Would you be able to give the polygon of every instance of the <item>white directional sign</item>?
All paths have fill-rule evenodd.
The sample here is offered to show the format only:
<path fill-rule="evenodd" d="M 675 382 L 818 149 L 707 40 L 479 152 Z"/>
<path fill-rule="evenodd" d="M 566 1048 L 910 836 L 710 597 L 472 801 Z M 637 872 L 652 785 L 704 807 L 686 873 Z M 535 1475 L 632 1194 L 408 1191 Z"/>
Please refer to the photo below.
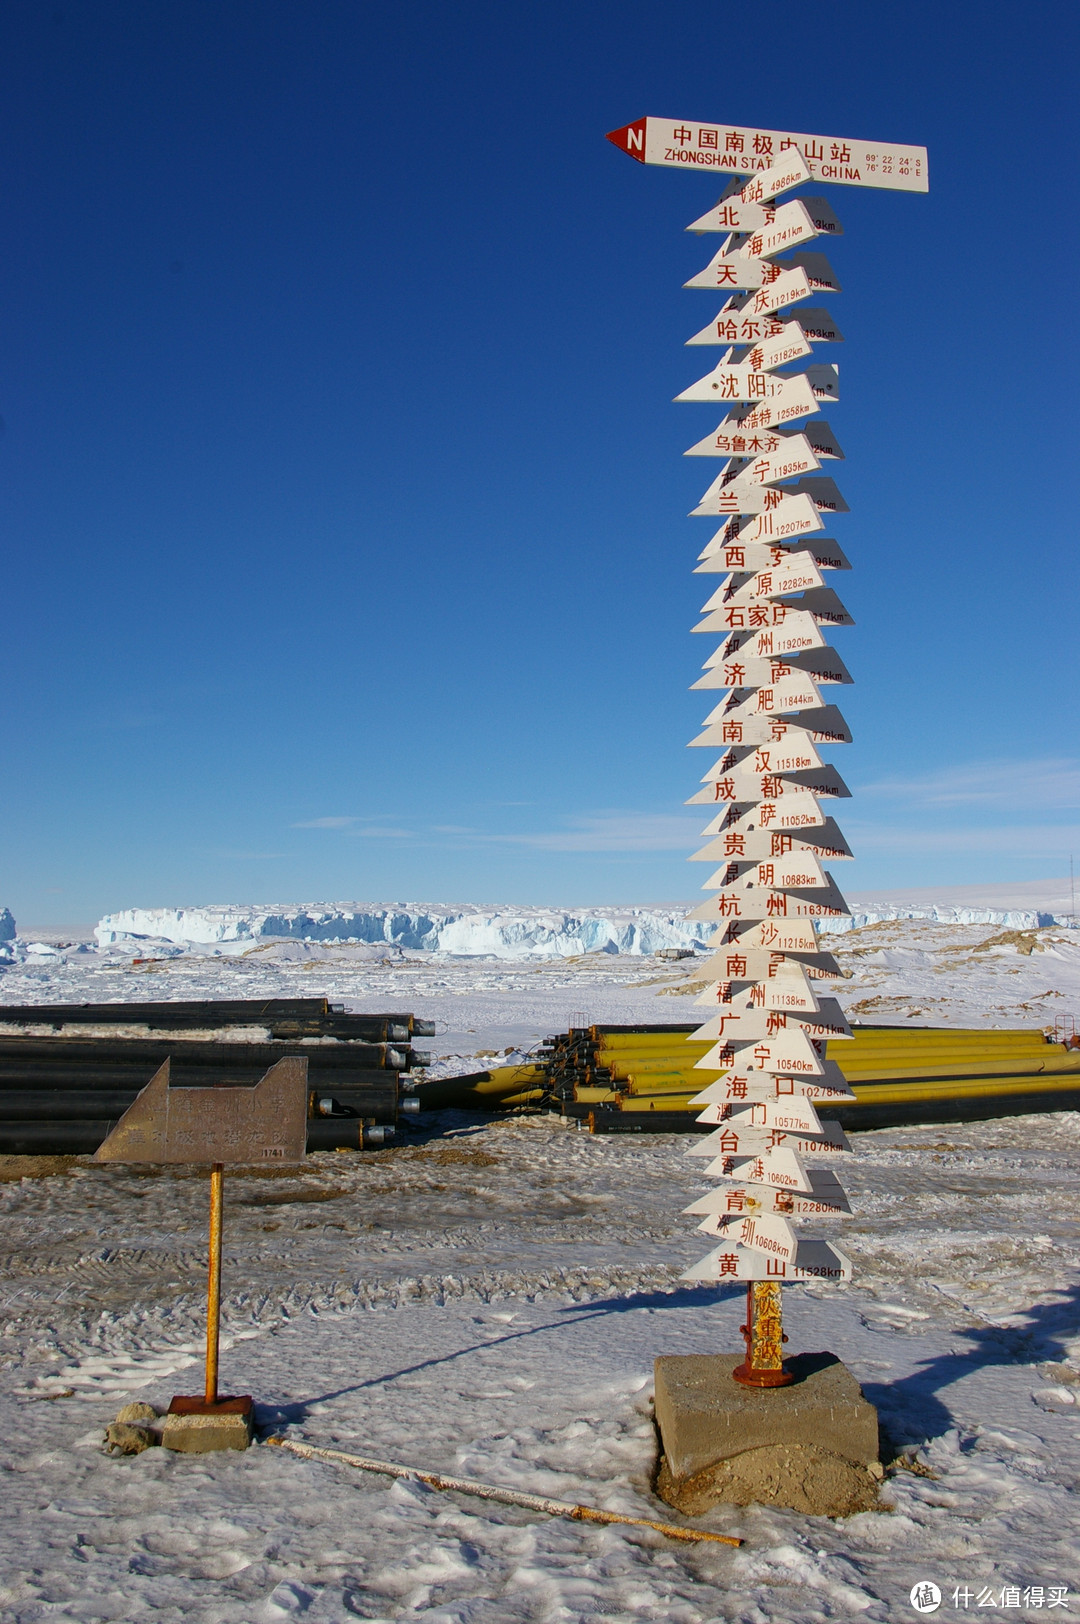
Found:
<path fill-rule="evenodd" d="M 737 194 L 721 201 L 705 214 L 685 228 L 688 232 L 701 233 L 713 232 L 736 233 L 751 233 L 769 224 L 775 212 L 768 204 L 743 202 Z"/>
<path fill-rule="evenodd" d="M 778 499 L 774 505 L 766 511 L 753 516 L 740 525 L 734 539 L 741 545 L 755 544 L 778 545 L 824 530 L 824 522 L 812 499 L 804 494 L 787 496 L 780 491 L 774 493 Z M 703 560 L 721 551 L 727 543 L 714 537 L 698 557 Z"/>
<path fill-rule="evenodd" d="M 747 1128 L 776 1129 L 816 1135 L 821 1135 L 822 1124 L 812 1104 L 803 1096 L 792 1096 L 785 1099 L 754 1100 L 743 1102 L 706 1104 L 698 1118 L 700 1122 L 721 1124 L 728 1121 L 737 1132 Z"/>
<path fill-rule="evenodd" d="M 716 479 L 702 497 L 698 505 L 691 512 L 691 517 L 736 516 L 743 515 L 754 516 L 773 511 L 788 498 L 783 490 L 778 491 L 767 485 L 749 483 L 740 476 L 730 480 L 725 469 Z M 815 509 L 820 510 L 811 497 Z M 810 494 L 800 491 L 795 494 Z"/>
<path fill-rule="evenodd" d="M 720 542 L 718 551 L 697 566 L 694 574 L 715 574 L 758 570 L 777 565 L 796 552 L 802 552 L 811 558 L 819 569 L 850 569 L 851 565 L 843 551 L 834 539 L 815 534 L 809 537 L 798 538 L 791 544 L 746 543 L 737 541 Z"/>
<path fill-rule="evenodd" d="M 772 445 L 755 458 L 736 475 L 735 483 L 749 487 L 766 487 L 818 470 L 821 464 L 806 433 L 798 432 L 776 437 L 779 443 Z"/>
<path fill-rule="evenodd" d="M 783 658 L 745 659 L 734 653 L 710 667 L 717 673 L 717 681 L 708 683 L 701 679 L 691 686 L 696 689 L 721 686 L 727 688 L 765 688 L 776 684 L 797 673 L 804 673 L 819 685 L 851 684 L 852 679 L 844 663 L 834 649 L 825 648 Z"/>
<path fill-rule="evenodd" d="M 737 832 L 735 826 L 713 839 L 692 856 L 691 861 L 750 860 L 760 861 L 767 858 L 781 859 L 794 850 L 803 850 L 822 860 L 844 860 L 852 856 L 846 841 L 834 820 L 830 817 L 818 828 L 790 833 L 779 833 L 773 828 L 756 826 L 748 832 Z"/>
<path fill-rule="evenodd" d="M 818 229 L 802 200 L 793 200 L 777 207 L 770 223 L 753 232 L 749 239 L 739 251 L 746 259 L 766 259 L 794 248 L 818 235 Z"/>
<path fill-rule="evenodd" d="M 803 328 L 798 310 L 790 316 L 780 313 L 798 300 L 810 296 L 813 291 L 804 270 L 798 268 L 783 274 L 767 288 L 745 299 L 730 298 L 714 319 L 686 342 L 687 346 L 731 344 L 752 345 L 777 336 L 784 327 L 793 325 Z"/>
<path fill-rule="evenodd" d="M 816 950 L 810 953 L 786 953 L 761 949 L 750 949 L 737 943 L 721 948 L 700 965 L 695 965 L 695 976 L 722 978 L 733 986 L 762 982 L 767 983 L 776 976 L 796 968 L 805 972 L 808 977 L 818 982 L 820 992 L 828 991 L 828 981 L 840 974 L 834 955 Z"/>
<path fill-rule="evenodd" d="M 702 777 L 702 782 L 715 786 L 729 786 L 716 793 L 717 801 L 733 801 L 747 799 L 758 801 L 779 801 L 787 794 L 797 795 L 803 789 L 818 797 L 840 796 L 847 798 L 851 793 L 834 766 L 830 764 L 808 769 L 782 767 L 777 764 L 783 759 L 778 753 L 769 768 L 754 768 L 753 758 L 748 758 L 745 769 L 741 763 L 728 767 L 728 755 L 721 757 Z"/>
<path fill-rule="evenodd" d="M 690 1103 L 703 1105 L 732 1105 L 749 1101 L 775 1102 L 782 1100 L 801 1099 L 825 1104 L 851 1102 L 857 1097 L 845 1082 L 835 1083 L 822 1077 L 780 1077 L 767 1073 L 741 1073 L 733 1067 L 701 1091 Z"/>
<path fill-rule="evenodd" d="M 697 1227 L 700 1232 L 716 1236 L 729 1243 L 734 1243 L 767 1256 L 781 1257 L 789 1262 L 794 1262 L 798 1241 L 797 1233 L 785 1216 L 771 1214 L 734 1216 L 710 1213 Z"/>
<path fill-rule="evenodd" d="M 743 1247 L 726 1242 L 685 1272 L 680 1278 L 689 1281 L 721 1281 L 725 1279 L 773 1281 L 807 1281 L 819 1279 L 847 1282 L 852 1278 L 852 1266 L 849 1258 L 830 1242 L 808 1238 L 799 1242 L 794 1264 L 778 1258 L 768 1258 Z"/>
<path fill-rule="evenodd" d="M 817 858 L 810 854 L 799 853 L 751 864 L 729 888 L 733 890 L 752 889 L 756 891 L 831 888 L 831 883 Z M 710 889 L 718 885 L 724 885 L 732 864 L 726 862 L 703 882 L 702 889 Z"/>
<path fill-rule="evenodd" d="M 801 1158 L 822 1155 L 835 1159 L 838 1154 L 850 1152 L 850 1145 L 838 1123 L 825 1122 L 819 1134 L 746 1126 L 733 1127 L 730 1123 L 723 1123 L 708 1134 L 698 1139 L 686 1152 L 688 1156 L 711 1158 L 721 1155 L 734 1157 L 762 1155 L 784 1149 Z"/>
<path fill-rule="evenodd" d="M 850 917 L 850 911 L 839 888 L 831 881 L 825 887 L 794 890 L 730 887 L 718 893 L 687 915 L 688 919 L 695 921 L 721 920 L 760 921 L 835 919 Z"/>
<path fill-rule="evenodd" d="M 852 1212 L 847 1197 L 834 1173 L 824 1168 L 815 1167 L 808 1170 L 812 1194 L 781 1190 L 761 1185 L 740 1184 L 728 1182 L 713 1189 L 683 1210 L 689 1216 L 704 1216 L 713 1213 L 735 1216 L 750 1213 L 770 1214 L 775 1213 L 792 1219 L 809 1216 L 847 1217 Z"/>
<path fill-rule="evenodd" d="M 779 404 L 794 401 L 797 393 L 791 387 L 796 380 L 794 376 L 776 377 L 769 372 L 748 363 L 734 364 L 723 359 L 714 369 L 674 398 L 679 402 L 737 401 L 742 402 L 772 401 Z M 808 373 L 803 375 L 814 393 L 819 394 Z"/>
<path fill-rule="evenodd" d="M 802 434 L 806 436 L 815 455 L 822 460 L 832 458 L 843 459 L 844 454 L 838 444 L 827 421 L 819 418 L 793 426 L 789 425 L 778 429 L 755 424 L 759 408 L 740 407 L 728 414 L 712 433 L 687 450 L 683 455 L 704 455 L 729 458 L 752 458 L 761 453 L 776 449 L 777 442 L 794 434 Z M 813 411 L 819 409 L 815 399 Z"/>
<path fill-rule="evenodd" d="M 768 172 L 794 148 L 800 155 L 813 178 L 836 184 L 920 192 L 928 191 L 927 153 L 925 147 L 874 142 L 695 121 L 644 117 L 607 135 L 607 139 L 638 162 L 702 171 L 733 174 Z M 741 195 L 748 201 L 767 201 L 747 185 Z"/>
<path fill-rule="evenodd" d="M 733 604 L 747 604 L 785 597 L 797 592 L 801 593 L 811 589 L 824 587 L 825 583 L 816 565 L 807 552 L 795 552 L 775 565 L 749 575 L 740 585 L 718 589 L 703 607 L 703 612 L 720 607 L 723 601 Z M 720 593 L 725 593 L 720 602 L 715 601 Z"/>
<path fill-rule="evenodd" d="M 851 1030 L 837 1000 L 826 995 L 820 995 L 818 1012 L 785 1014 L 766 1010 L 743 994 L 739 1004 L 727 1007 L 715 1014 L 694 1033 L 694 1040 L 734 1037 L 738 1041 L 779 1038 L 782 1034 L 796 1033 L 803 1037 L 825 1041 L 839 1038 L 851 1039 Z M 706 1001 L 698 998 L 698 1004 Z"/>
<path fill-rule="evenodd" d="M 784 261 L 760 257 L 752 258 L 730 244 L 737 239 L 726 239 L 724 243 L 707 266 L 684 284 L 686 288 L 733 292 L 739 290 L 750 292 L 766 289 L 784 273 L 797 269 L 804 271 L 811 292 L 840 292 L 841 288 L 832 266 L 824 255 L 814 250 L 799 248 Z"/>
<path fill-rule="evenodd" d="M 760 208 L 765 215 L 767 205 L 784 192 L 811 179 L 811 171 L 796 147 L 789 147 L 778 161 L 763 167 L 741 189 L 734 180 L 730 181 L 721 200 L 714 209 L 690 224 L 686 229 L 693 232 L 720 230 L 754 230 L 755 226 L 740 222 L 736 224 L 723 212 L 730 207 L 748 209 Z"/>

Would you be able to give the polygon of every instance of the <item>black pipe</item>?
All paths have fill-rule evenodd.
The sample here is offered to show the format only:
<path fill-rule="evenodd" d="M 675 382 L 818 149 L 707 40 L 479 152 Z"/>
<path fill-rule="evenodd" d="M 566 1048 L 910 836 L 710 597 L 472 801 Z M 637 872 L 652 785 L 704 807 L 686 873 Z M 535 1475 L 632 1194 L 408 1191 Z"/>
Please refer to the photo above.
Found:
<path fill-rule="evenodd" d="M 330 1005 L 325 998 L 265 999 L 261 1000 L 219 1000 L 57 1005 L 0 1005 L 0 1023 L 50 1025 L 57 1029 L 70 1024 L 95 1025 L 142 1025 L 170 1030 L 209 1029 L 233 1025 L 268 1025 L 282 1039 L 300 1036 L 336 1036 L 371 1042 L 407 1042 L 410 1036 L 435 1036 L 435 1024 L 406 1013 L 377 1014 L 351 1013 Z"/>
<path fill-rule="evenodd" d="M 187 1065 L 267 1068 L 286 1056 L 299 1055 L 327 1067 L 411 1069 L 416 1052 L 403 1045 L 356 1043 L 329 1044 L 218 1042 L 195 1040 L 103 1037 L 99 1038 L 29 1037 L 0 1035 L 0 1068 L 12 1063 L 45 1060 L 73 1063 L 149 1064 L 156 1068 L 169 1056 Z"/>
<path fill-rule="evenodd" d="M 0 1123 L 0 1155 L 93 1155 L 114 1125 L 111 1121 L 84 1119 L 79 1121 Z M 307 1150 L 379 1148 L 394 1138 L 393 1124 L 365 1124 L 357 1117 L 308 1121 Z"/>

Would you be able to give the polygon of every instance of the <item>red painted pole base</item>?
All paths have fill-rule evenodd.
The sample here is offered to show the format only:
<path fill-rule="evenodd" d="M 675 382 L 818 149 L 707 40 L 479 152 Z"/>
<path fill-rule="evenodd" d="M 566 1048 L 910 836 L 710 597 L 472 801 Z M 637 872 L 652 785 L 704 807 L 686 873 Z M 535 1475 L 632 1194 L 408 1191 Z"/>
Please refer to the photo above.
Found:
<path fill-rule="evenodd" d="M 774 1388 L 793 1384 L 795 1376 L 783 1369 L 755 1369 L 747 1361 L 732 1370 L 733 1379 L 745 1386 L 761 1388 Z"/>

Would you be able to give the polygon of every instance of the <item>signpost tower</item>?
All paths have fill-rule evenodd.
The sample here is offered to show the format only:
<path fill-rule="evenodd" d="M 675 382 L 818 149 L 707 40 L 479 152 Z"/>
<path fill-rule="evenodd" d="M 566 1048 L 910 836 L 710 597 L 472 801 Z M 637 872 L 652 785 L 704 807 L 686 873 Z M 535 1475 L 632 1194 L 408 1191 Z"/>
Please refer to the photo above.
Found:
<path fill-rule="evenodd" d="M 721 309 L 686 342 L 721 351 L 715 365 L 675 399 L 722 407 L 722 420 L 685 454 L 719 459 L 719 471 L 691 514 L 719 525 L 699 555 L 697 574 L 720 577 L 693 631 L 720 638 L 695 686 L 717 700 L 691 744 L 718 753 L 689 803 L 711 808 L 705 844 L 691 859 L 716 865 L 702 887 L 713 894 L 689 917 L 716 923 L 708 989 L 698 1000 L 711 1014 L 692 1037 L 713 1042 L 696 1067 L 709 1076 L 695 1102 L 714 1131 L 690 1148 L 720 1185 L 687 1209 L 719 1243 L 684 1278 L 747 1283 L 746 1358 L 727 1371 L 744 1388 L 781 1389 L 799 1379 L 783 1352 L 782 1283 L 851 1278 L 850 1260 L 831 1240 L 798 1234 L 792 1220 L 843 1217 L 849 1206 L 836 1174 L 822 1164 L 850 1149 L 838 1125 L 820 1119 L 814 1105 L 854 1097 L 825 1045 L 852 1036 L 842 1009 L 823 989 L 838 969 L 818 938 L 816 922 L 849 912 L 828 866 L 852 856 L 831 810 L 849 791 L 821 752 L 852 738 L 832 694 L 852 679 L 827 635 L 852 621 L 828 578 L 850 568 L 844 548 L 826 532 L 848 508 L 829 470 L 844 456 L 824 412 L 839 400 L 839 367 L 831 358 L 843 337 L 830 309 L 811 301 L 840 292 L 840 283 L 818 240 L 843 234 L 827 200 L 795 191 L 814 181 L 921 192 L 928 189 L 925 149 L 758 129 L 647 118 L 610 133 L 607 139 L 640 162 L 726 173 L 729 181 L 718 203 L 686 228 L 698 234 L 721 234 L 718 250 L 687 287 L 721 294 Z M 671 1472 L 678 1476 L 678 1425 L 663 1429 L 660 1368 L 656 1398 Z"/>

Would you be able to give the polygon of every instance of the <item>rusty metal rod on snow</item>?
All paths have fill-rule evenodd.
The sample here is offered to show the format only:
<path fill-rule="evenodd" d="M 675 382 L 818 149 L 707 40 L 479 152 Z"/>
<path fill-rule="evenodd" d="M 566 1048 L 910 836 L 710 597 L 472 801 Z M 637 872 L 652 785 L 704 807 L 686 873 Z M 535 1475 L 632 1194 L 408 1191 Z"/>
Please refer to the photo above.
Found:
<path fill-rule="evenodd" d="M 440 1490 L 459 1492 L 557 1516 L 603 1524 L 625 1525 L 649 1528 L 671 1538 L 692 1542 L 717 1542 L 737 1547 L 744 1542 L 739 1538 L 601 1510 L 523 1491 L 483 1484 L 475 1480 L 424 1471 L 414 1468 L 339 1451 L 322 1448 L 275 1436 L 265 1441 L 303 1458 L 318 1459 L 400 1479 L 414 1479 Z"/>

